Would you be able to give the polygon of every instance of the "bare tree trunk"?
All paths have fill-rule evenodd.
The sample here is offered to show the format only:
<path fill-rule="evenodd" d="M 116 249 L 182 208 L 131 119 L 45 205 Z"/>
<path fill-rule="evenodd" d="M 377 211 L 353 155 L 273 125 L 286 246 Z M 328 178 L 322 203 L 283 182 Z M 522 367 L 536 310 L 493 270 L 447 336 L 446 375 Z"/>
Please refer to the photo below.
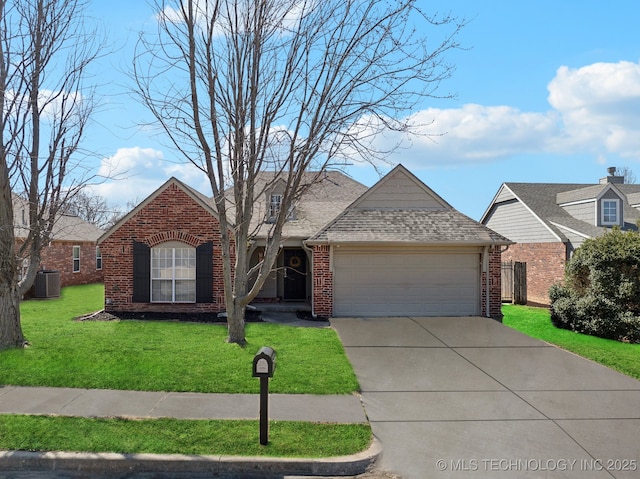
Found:
<path fill-rule="evenodd" d="M 5 41 L 0 38 L 0 350 L 13 347 L 22 347 L 25 342 L 20 321 L 20 313 L 17 289 L 16 267 L 15 260 L 12 193 L 10 185 L 9 170 L 7 163 L 7 153 L 5 131 L 8 120 L 5 95 L 8 76 L 7 65 L 5 59 Z M 5 0 L 0 0 L 0 26 L 4 25 L 5 17 Z"/>
<path fill-rule="evenodd" d="M 0 284 L 0 316 L 11 320 L 7 321 L 0 321 L 0 350 L 11 348 L 22 348 L 26 343 L 21 327 L 18 295 L 15 286 L 2 281 Z"/>
<path fill-rule="evenodd" d="M 0 310 L 0 350 L 4 349 L 24 346 L 25 340 L 21 327 L 16 265 L 15 260 L 15 241 L 13 223 L 13 213 L 12 196 L 3 143 L 0 147 L 0 252 Z"/>
<path fill-rule="evenodd" d="M 0 257 L 0 319 L 0 350 L 15 347 L 22 347 L 25 343 L 20 321 L 19 296 L 17 290 L 17 275 L 14 250 L 13 211 L 11 200 L 11 192 L 9 187 L 5 162 L 0 159 L 0 194 L 3 198 L 0 202 L 0 249 L 3 253 Z"/>
<path fill-rule="evenodd" d="M 238 298 L 233 298 L 231 302 L 227 302 L 226 306 L 227 314 L 228 342 L 242 345 L 246 344 L 245 331 L 245 320 L 244 315 L 246 310 L 246 306 L 243 306 Z"/>

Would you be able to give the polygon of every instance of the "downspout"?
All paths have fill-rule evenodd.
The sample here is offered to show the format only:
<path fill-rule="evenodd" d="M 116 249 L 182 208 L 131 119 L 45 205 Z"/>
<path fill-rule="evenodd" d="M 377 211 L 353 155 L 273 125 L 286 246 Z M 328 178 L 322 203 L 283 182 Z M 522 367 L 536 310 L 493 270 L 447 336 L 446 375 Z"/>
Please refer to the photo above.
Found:
<path fill-rule="evenodd" d="M 314 271 L 313 250 L 307 246 L 305 241 L 302 241 L 302 246 L 304 250 L 308 253 L 311 260 L 310 262 L 311 284 L 311 313 L 313 318 L 316 319 L 317 317 L 315 310 L 315 305 L 314 298 L 315 294 L 314 277 Z"/>
<path fill-rule="evenodd" d="M 489 262 L 489 246 L 484 246 L 483 257 L 483 270 L 485 274 L 485 306 L 486 308 L 485 313 L 485 317 L 491 318 L 490 311 L 490 285 Z"/>

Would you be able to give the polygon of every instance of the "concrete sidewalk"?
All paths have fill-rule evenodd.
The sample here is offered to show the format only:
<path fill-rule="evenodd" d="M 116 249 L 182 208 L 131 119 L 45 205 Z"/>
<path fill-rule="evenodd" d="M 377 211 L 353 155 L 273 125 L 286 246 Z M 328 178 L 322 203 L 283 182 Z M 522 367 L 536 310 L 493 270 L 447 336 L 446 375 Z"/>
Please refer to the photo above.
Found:
<path fill-rule="evenodd" d="M 21 414 L 96 417 L 155 418 L 168 417 L 182 419 L 259 419 L 259 395 L 245 394 L 217 394 L 131 391 L 61 388 L 0 386 L 0 414 Z M 323 395 L 269 394 L 269 416 L 271 420 L 341 423 L 366 423 L 367 419 L 359 395 Z"/>
<path fill-rule="evenodd" d="M 293 475 L 335 476 L 360 474 L 372 465 L 381 453 L 381 444 L 375 440 L 370 449 L 354 456 L 320 459 L 306 459 L 134 454 L 90 454 L 55 452 L 43 453 L 0 451 L 0 471 L 21 471 L 58 470 L 80 471 L 89 474 L 128 474 L 133 472 L 226 474 L 247 477 L 258 474 L 262 477 L 281 477 Z M 152 418 L 170 417 L 181 419 L 259 419 L 259 395 L 149 392 L 62 388 L 0 386 L 0 414 L 19 414 L 97 417 Z M 271 394 L 269 404 L 269 419 L 326 423 L 366 423 L 367 419 L 359 395 L 291 395 Z"/>

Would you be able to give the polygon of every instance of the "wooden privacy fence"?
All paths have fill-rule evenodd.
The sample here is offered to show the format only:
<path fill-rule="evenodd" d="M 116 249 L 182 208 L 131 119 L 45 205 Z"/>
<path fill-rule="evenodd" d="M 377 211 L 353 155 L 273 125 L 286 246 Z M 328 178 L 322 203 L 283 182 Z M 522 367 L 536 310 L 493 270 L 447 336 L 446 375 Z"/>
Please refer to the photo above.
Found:
<path fill-rule="evenodd" d="M 515 304 L 527 304 L 527 298 L 526 263 L 510 261 L 508 262 L 503 262 L 501 266 L 502 302 L 511 302 Z"/>

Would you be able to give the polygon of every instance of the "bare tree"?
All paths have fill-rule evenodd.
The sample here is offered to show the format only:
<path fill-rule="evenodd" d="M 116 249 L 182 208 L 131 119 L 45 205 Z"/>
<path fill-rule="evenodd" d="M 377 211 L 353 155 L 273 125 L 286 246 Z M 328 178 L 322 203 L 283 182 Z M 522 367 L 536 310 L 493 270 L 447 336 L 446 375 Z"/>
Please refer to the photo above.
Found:
<path fill-rule="evenodd" d="M 94 107 L 94 92 L 84 86 L 88 67 L 98 54 L 95 31 L 87 31 L 83 13 L 87 2 L 80 0 L 0 0 L 0 23 L 3 27 L 0 42 L 0 102 L 1 106 L 0 141 L 0 245 L 0 348 L 19 347 L 25 343 L 20 324 L 19 299 L 32 285 L 39 267 L 41 250 L 50 241 L 52 229 L 58 214 L 67 202 L 88 179 L 88 173 L 82 170 L 79 146 L 87 123 Z M 15 225 L 13 203 L 17 199 L 22 201 L 28 211 L 26 224 Z M 18 276 L 17 260 L 28 260 L 29 265 L 23 277 Z M 16 242 L 19 227 L 21 240 Z"/>
<path fill-rule="evenodd" d="M 388 153 L 375 150 L 370 139 L 383 130 L 410 132 L 411 124 L 402 120 L 418 102 L 435 95 L 440 82 L 450 76 L 453 67 L 444 61 L 444 53 L 458 46 L 456 38 L 464 23 L 450 16 L 429 16 L 418 9 L 415 0 L 157 0 L 157 34 L 142 36 L 134 63 L 134 75 L 138 93 L 178 152 L 208 175 L 221 226 L 225 294 L 230 342 L 244 344 L 244 312 L 247 304 L 257 295 L 278 256 L 282 227 L 291 208 L 311 182 L 318 180 L 323 171 L 343 162 L 346 154 L 355 155 L 373 163 Z M 263 260 L 249 272 L 246 246 L 254 232 L 249 229 L 255 201 L 272 183 L 258 185 L 257 179 L 261 171 L 275 171 L 274 180 L 285 182 L 280 210 L 272 222 Z M 430 28 L 442 34 L 440 41 L 428 40 L 424 33 Z M 248 273 L 257 275 L 256 282 L 248 283 Z"/>
<path fill-rule="evenodd" d="M 625 177 L 624 178 L 624 183 L 627 184 L 632 184 L 636 183 L 636 176 L 634 172 L 632 171 L 630 167 L 626 166 L 623 167 L 619 168 L 618 168 L 616 172 L 616 175 Z"/>
<path fill-rule="evenodd" d="M 74 215 L 91 224 L 104 229 L 108 228 L 115 224 L 124 214 L 121 208 L 109 204 L 105 198 L 97 194 L 92 193 L 88 188 L 82 188 L 72 197 L 64 207 L 63 211 L 65 214 Z"/>

